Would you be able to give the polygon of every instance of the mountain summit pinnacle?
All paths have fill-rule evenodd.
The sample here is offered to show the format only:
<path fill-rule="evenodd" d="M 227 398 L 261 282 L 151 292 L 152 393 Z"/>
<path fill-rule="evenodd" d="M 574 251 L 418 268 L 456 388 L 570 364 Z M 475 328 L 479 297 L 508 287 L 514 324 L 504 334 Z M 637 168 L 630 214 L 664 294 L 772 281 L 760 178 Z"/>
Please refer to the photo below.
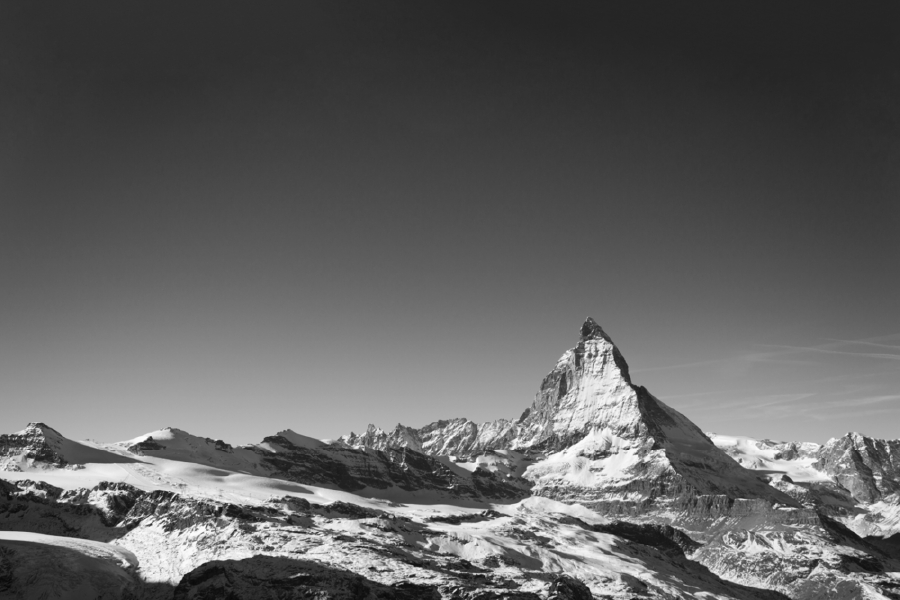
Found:
<path fill-rule="evenodd" d="M 599 339 L 603 339 L 612 344 L 612 342 L 608 335 L 603 330 L 601 326 L 591 317 L 587 317 L 580 330 L 581 340 L 584 341 Z"/>

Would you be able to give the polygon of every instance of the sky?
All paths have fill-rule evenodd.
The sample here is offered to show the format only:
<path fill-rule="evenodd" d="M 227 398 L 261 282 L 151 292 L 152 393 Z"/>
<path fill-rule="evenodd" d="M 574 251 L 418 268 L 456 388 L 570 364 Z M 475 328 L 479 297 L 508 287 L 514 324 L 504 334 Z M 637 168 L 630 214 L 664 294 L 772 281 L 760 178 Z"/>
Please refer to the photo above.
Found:
<path fill-rule="evenodd" d="M 124 440 L 167 425 L 242 445 L 287 428 L 322 439 L 400 422 L 414 427 L 452 416 L 482 421 L 520 415 L 559 356 L 574 345 L 585 316 L 595 317 L 627 357 L 634 380 L 711 432 L 821 442 L 852 430 L 883 438 L 900 438 L 900 36 L 897 3 L 671 2 L 259 2 L 117 2 L 0 3 L 0 432 L 20 431 L 29 421 L 44 421 L 73 439 Z"/>

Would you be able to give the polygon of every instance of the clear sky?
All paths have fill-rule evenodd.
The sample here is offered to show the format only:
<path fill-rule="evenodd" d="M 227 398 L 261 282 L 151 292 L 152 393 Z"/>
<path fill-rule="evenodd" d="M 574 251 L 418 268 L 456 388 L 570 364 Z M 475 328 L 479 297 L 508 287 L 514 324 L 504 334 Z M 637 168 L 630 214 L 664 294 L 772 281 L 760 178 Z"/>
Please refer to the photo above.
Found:
<path fill-rule="evenodd" d="M 169 425 L 236 443 L 252 443 L 285 427 L 320 438 L 400 422 L 415 426 L 457 415 L 480 420 L 519 416 L 588 314 L 602 324 L 631 364 L 633 378 L 709 431 L 822 442 L 849 430 L 900 438 L 900 34 L 897 3 L 674 2 L 459 2 L 117 2 L 5 2 L 0 10 L 0 432 L 14 431 L 42 419 L 70 437 L 115 441 Z"/>

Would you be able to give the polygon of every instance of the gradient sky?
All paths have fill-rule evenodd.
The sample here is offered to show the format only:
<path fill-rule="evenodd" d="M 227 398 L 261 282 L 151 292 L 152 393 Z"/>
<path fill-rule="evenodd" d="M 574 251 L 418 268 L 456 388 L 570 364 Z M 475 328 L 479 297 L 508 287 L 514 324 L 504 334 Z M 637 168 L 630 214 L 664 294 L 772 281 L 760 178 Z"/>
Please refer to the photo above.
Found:
<path fill-rule="evenodd" d="M 0 9 L 0 431 L 10 433 L 40 419 L 75 439 L 123 440 L 168 425 L 240 445 L 287 428 L 318 437 L 335 437 L 373 422 L 385 428 L 460 416 L 481 420 L 519 416 L 588 314 L 602 324 L 631 364 L 633 378 L 708 431 L 821 442 L 850 430 L 887 438 L 900 438 L 900 39 L 898 3 L 672 2 L 458 2 L 145 3 L 117 2 L 4 2 Z"/>

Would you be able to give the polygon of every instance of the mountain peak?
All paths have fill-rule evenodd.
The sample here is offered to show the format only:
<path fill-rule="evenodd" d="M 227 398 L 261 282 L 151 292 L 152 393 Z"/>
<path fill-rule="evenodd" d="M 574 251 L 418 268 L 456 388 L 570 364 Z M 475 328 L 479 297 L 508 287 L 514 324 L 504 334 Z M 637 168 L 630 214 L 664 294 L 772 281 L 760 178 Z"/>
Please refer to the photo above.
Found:
<path fill-rule="evenodd" d="M 52 432 L 60 436 L 59 432 L 42 422 L 30 422 L 23 431 L 18 433 L 22 434 L 36 430 L 40 431 L 41 433 Z"/>
<path fill-rule="evenodd" d="M 581 341 L 584 341 L 602 339 L 612 344 L 612 341 L 599 324 L 591 317 L 587 317 L 580 330 Z"/>
<path fill-rule="evenodd" d="M 74 464 L 99 463 L 118 463 L 139 462 L 134 459 L 121 456 L 103 449 L 85 445 L 67 438 L 56 430 L 41 422 L 30 422 L 24 430 L 11 434 L 0 434 L 0 471 L 26 471 L 51 467 L 63 467 Z"/>

